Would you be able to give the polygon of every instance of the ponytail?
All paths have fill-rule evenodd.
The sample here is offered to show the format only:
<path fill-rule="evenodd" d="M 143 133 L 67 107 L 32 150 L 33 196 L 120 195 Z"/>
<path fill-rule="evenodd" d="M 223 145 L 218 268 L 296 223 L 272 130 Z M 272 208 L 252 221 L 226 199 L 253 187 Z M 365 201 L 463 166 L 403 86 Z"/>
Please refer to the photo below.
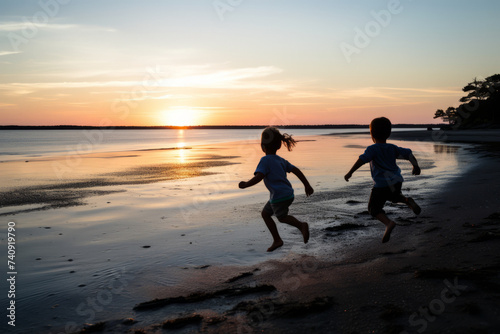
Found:
<path fill-rule="evenodd" d="M 296 146 L 296 140 L 292 138 L 292 136 L 286 133 L 283 133 L 281 136 L 281 140 L 286 147 L 287 147 L 288 151 L 292 151 L 292 148 Z"/>
<path fill-rule="evenodd" d="M 292 136 L 286 133 L 281 134 L 277 128 L 273 127 L 267 127 L 262 134 L 261 141 L 261 145 L 264 152 L 276 152 L 280 148 L 283 143 L 290 152 L 296 144 L 296 140 L 292 138 Z"/>

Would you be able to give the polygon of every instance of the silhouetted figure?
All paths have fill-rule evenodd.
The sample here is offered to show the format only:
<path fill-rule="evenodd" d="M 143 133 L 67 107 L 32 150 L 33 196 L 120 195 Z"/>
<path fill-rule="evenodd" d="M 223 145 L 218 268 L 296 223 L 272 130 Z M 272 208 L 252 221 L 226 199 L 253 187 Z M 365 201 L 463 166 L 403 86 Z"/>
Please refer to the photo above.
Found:
<path fill-rule="evenodd" d="M 415 158 L 410 149 L 399 147 L 395 145 L 386 143 L 391 133 L 391 124 L 390 120 L 384 117 L 373 119 L 370 125 L 370 133 L 374 144 L 368 147 L 355 163 L 351 169 L 344 177 L 347 182 L 356 170 L 366 163 L 370 163 L 370 169 L 374 184 L 369 200 L 368 209 L 371 215 L 383 223 L 386 227 L 382 242 L 388 242 L 392 231 L 396 225 L 394 221 L 390 220 L 386 215 L 383 207 L 388 200 L 394 203 L 404 203 L 410 207 L 416 215 L 420 214 L 421 209 L 411 197 L 406 197 L 402 195 L 401 190 L 403 179 L 400 168 L 396 165 L 396 159 L 404 159 L 409 160 L 413 167 L 412 175 L 419 175 L 421 171 Z"/>
<path fill-rule="evenodd" d="M 301 222 L 294 217 L 288 214 L 290 206 L 294 199 L 294 192 L 290 183 L 287 179 L 286 174 L 290 172 L 294 174 L 301 180 L 305 187 L 305 192 L 307 196 L 312 195 L 314 191 L 303 173 L 296 167 L 291 164 L 286 160 L 275 154 L 281 148 L 282 142 L 290 152 L 297 142 L 292 137 L 287 134 L 281 134 L 277 128 L 273 127 L 269 127 L 263 130 L 261 138 L 261 148 L 266 155 L 262 157 L 257 167 L 253 178 L 248 181 L 243 181 L 239 183 L 239 188 L 243 189 L 254 185 L 263 180 L 267 188 L 270 192 L 270 199 L 263 208 L 261 214 L 273 238 L 273 244 L 266 250 L 269 252 L 273 251 L 283 245 L 283 241 L 280 236 L 272 216 L 275 215 L 280 222 L 286 223 L 299 229 L 303 236 L 304 243 L 307 243 L 309 238 L 309 227 L 307 223 Z"/>

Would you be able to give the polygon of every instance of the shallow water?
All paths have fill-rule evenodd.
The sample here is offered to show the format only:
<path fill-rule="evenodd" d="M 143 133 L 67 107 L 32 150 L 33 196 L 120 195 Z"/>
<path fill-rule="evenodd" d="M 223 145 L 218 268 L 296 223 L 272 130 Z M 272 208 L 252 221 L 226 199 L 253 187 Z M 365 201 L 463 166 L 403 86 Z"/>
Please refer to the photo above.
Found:
<path fill-rule="evenodd" d="M 304 197 L 302 184 L 291 174 L 290 179 L 296 191 L 296 198 L 290 213 L 311 224 L 311 241 L 305 246 L 301 241 L 302 237 L 294 228 L 280 224 L 278 228 L 286 245 L 274 253 L 264 252 L 271 243 L 271 237 L 258 214 L 269 196 L 263 184 L 244 190 L 237 189 L 238 181 L 250 179 L 262 153 L 256 140 L 230 143 L 220 143 L 188 149 L 135 152 L 134 157 L 128 152 L 90 154 L 82 157 L 81 164 L 74 168 L 72 177 L 62 180 L 55 177 L 51 168 L 54 159 L 24 164 L 23 173 L 32 184 L 57 183 L 103 177 L 114 171 L 125 172 L 146 164 L 170 163 L 185 164 L 222 157 L 233 164 L 220 166 L 209 165 L 204 171 L 211 173 L 139 184 L 121 184 L 98 188 L 120 191 L 101 196 L 83 198 L 84 205 L 1 216 L 3 222 L 14 221 L 17 227 L 18 301 L 19 334 L 28 330 L 43 331 L 71 324 L 91 323 L 111 318 L 134 317 L 133 306 L 137 303 L 163 296 L 165 288 L 174 286 L 189 291 L 192 287 L 183 285 L 187 277 L 201 274 L 206 266 L 255 264 L 267 260 L 305 254 L 336 259 L 348 253 L 350 245 L 361 243 L 365 240 L 381 237 L 382 226 L 364 213 L 371 186 L 369 167 L 364 165 L 347 184 L 342 177 L 371 141 L 366 135 L 344 136 L 304 136 L 292 152 L 280 150 L 279 154 L 301 169 L 315 189 L 315 194 L 309 198 Z M 460 145 L 447 145 L 438 143 L 394 142 L 399 145 L 412 148 L 422 168 L 422 176 L 411 176 L 411 165 L 403 160 L 400 164 L 405 180 L 403 191 L 417 200 L 423 208 L 438 200 L 431 196 L 470 164 L 470 157 Z M 350 223 L 367 226 L 363 229 L 341 232 L 326 232 L 325 228 Z M 413 215 L 397 206 L 388 206 L 387 212 L 397 218 L 405 219 Z M 6 166 L 18 166 L 13 162 L 1 164 L 7 170 Z M 5 229 L 0 236 L 5 241 Z"/>

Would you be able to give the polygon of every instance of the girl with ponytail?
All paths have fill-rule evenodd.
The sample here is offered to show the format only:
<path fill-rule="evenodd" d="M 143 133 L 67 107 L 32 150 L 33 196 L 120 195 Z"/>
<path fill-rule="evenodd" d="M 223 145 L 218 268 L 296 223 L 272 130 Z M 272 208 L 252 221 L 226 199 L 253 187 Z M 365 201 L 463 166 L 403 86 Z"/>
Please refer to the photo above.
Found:
<path fill-rule="evenodd" d="M 239 183 L 239 188 L 244 189 L 252 186 L 264 180 L 265 185 L 270 192 L 270 198 L 262 210 L 261 215 L 273 238 L 273 244 L 266 250 L 269 252 L 273 251 L 283 245 L 283 241 L 280 236 L 272 216 L 275 215 L 280 222 L 288 224 L 297 228 L 301 231 L 304 243 L 307 243 L 309 238 L 309 227 L 307 223 L 301 222 L 293 216 L 289 215 L 289 207 L 292 203 L 294 199 L 294 192 L 286 174 L 291 172 L 297 176 L 304 185 L 306 196 L 312 195 L 314 191 L 303 173 L 296 167 L 291 164 L 286 160 L 277 155 L 276 152 L 280 149 L 282 144 L 286 146 L 289 152 L 296 145 L 296 141 L 289 135 L 285 133 L 281 134 L 277 128 L 273 127 L 267 127 L 263 132 L 261 138 L 261 148 L 266 155 L 262 157 L 254 173 L 254 177 L 248 181 L 243 181 Z"/>

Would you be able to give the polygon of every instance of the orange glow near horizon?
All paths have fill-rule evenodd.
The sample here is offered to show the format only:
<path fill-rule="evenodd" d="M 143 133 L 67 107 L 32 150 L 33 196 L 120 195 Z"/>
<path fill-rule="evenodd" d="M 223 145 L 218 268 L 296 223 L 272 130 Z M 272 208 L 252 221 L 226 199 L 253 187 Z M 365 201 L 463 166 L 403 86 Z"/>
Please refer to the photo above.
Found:
<path fill-rule="evenodd" d="M 188 107 L 173 107 L 167 110 L 166 110 L 161 113 L 161 124 L 169 126 L 186 126 L 199 125 L 201 121 L 200 113 L 196 109 Z"/>

